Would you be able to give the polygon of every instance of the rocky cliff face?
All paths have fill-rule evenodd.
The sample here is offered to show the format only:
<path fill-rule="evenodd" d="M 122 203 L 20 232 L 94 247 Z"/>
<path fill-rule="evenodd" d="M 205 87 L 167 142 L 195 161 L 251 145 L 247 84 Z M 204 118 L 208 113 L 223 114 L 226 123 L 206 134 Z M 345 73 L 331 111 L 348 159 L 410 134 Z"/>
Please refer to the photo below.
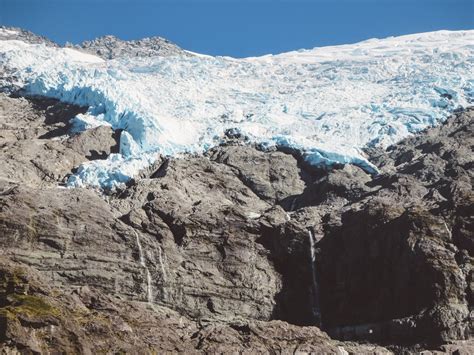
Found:
<path fill-rule="evenodd" d="M 372 189 L 364 197 L 341 209 L 338 222 L 326 224 L 325 237 L 318 246 L 317 264 L 320 270 L 321 306 L 324 322 L 328 329 L 334 329 L 334 333 L 365 338 L 364 332 L 372 328 L 371 337 L 410 340 L 419 339 L 443 341 L 472 336 L 472 321 L 473 269 L 473 196 L 472 191 L 473 165 L 473 110 L 455 115 L 441 127 L 432 129 L 422 135 L 404 141 L 373 158 L 387 172 L 375 178 L 367 184 Z M 361 327 L 359 323 L 368 323 Z"/>
<path fill-rule="evenodd" d="M 116 133 L 104 126 L 72 136 L 68 135 L 69 119 L 85 109 L 40 98 L 19 98 L 0 96 L 0 245 L 0 336 L 3 352 L 45 353 L 49 351 L 92 353 L 103 352 L 262 352 L 377 353 L 413 351 L 428 348 L 441 352 L 472 352 L 473 262 L 473 110 L 459 112 L 441 126 L 382 151 L 369 152 L 382 174 L 373 177 L 355 166 L 346 165 L 327 171 L 308 167 L 293 152 L 261 151 L 229 133 L 226 143 L 201 156 L 188 156 L 178 159 L 163 158 L 120 191 L 106 194 L 91 190 L 61 188 L 65 178 L 82 162 L 103 158 L 117 150 Z M 348 342 L 357 340 L 367 341 L 387 347 Z"/>

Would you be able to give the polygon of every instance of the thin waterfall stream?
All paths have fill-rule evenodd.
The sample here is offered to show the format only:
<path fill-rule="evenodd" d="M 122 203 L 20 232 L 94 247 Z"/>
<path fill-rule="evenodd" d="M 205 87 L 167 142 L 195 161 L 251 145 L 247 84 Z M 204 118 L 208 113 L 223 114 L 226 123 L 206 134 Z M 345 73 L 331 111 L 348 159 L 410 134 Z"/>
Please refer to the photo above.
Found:
<path fill-rule="evenodd" d="M 165 267 L 163 260 L 164 258 L 162 248 L 161 246 L 158 246 L 158 251 L 159 261 L 163 277 L 163 281 L 167 282 L 166 281 L 166 276 L 167 278 Z"/>
<path fill-rule="evenodd" d="M 151 275 L 149 269 L 146 264 L 140 240 L 139 235 L 136 231 L 134 231 L 136 238 L 136 242 L 139 254 L 139 259 L 140 265 L 144 268 L 146 275 L 146 283 L 147 283 L 146 287 L 147 301 L 148 303 L 152 303 L 153 298 L 152 295 L 152 284 Z"/>
<path fill-rule="evenodd" d="M 311 298 L 311 309 L 314 321 L 315 321 L 316 325 L 321 326 L 321 317 L 319 305 L 319 287 L 317 281 L 315 261 L 316 259 L 315 251 L 315 247 L 316 241 L 312 230 L 308 227 L 308 235 L 310 247 L 310 254 L 311 276 L 311 286 L 310 290 Z"/>

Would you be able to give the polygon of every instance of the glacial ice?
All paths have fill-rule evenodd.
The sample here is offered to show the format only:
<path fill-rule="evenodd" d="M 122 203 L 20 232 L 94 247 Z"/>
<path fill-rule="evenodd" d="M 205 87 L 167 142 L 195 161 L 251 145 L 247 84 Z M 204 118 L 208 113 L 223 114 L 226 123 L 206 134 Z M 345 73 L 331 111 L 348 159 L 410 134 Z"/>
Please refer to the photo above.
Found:
<path fill-rule="evenodd" d="M 107 160 L 93 161 L 82 165 L 69 181 L 69 186 L 85 186 L 112 188 L 127 181 L 141 169 L 153 163 L 158 154 L 202 153 L 220 142 L 226 129 L 236 129 L 252 141 L 267 147 L 280 146 L 298 150 L 310 164 L 330 166 L 337 163 L 354 163 L 373 173 L 377 169 L 364 157 L 363 148 L 370 146 L 388 146 L 411 134 L 440 123 L 455 109 L 472 105 L 474 100 L 474 31 L 439 31 L 384 39 L 373 39 L 354 44 L 319 48 L 251 58 L 212 57 L 205 55 L 104 60 L 72 49 L 56 48 L 10 40 L 0 41 L 0 69 L 10 74 L 0 76 L 0 87 L 16 85 L 31 95 L 42 95 L 89 107 L 87 114 L 73 118 L 75 132 L 105 124 L 121 130 L 120 154 L 112 154 Z"/>

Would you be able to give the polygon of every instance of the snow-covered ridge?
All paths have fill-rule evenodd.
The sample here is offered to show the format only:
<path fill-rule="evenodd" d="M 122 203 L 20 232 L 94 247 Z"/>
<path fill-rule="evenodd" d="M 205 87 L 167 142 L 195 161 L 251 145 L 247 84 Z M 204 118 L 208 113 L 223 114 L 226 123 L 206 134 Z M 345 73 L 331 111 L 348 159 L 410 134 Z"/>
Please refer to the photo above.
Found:
<path fill-rule="evenodd" d="M 36 44 L 46 44 L 53 47 L 58 47 L 57 44 L 42 36 L 38 35 L 26 30 L 19 28 L 0 26 L 0 40 L 20 40 L 27 43 Z"/>
<path fill-rule="evenodd" d="M 90 107 L 89 113 L 75 117 L 74 128 L 80 130 L 103 124 L 122 129 L 120 155 L 112 155 L 108 160 L 85 163 L 69 181 L 71 186 L 112 187 L 127 180 L 155 159 L 157 153 L 171 155 L 189 152 L 201 153 L 220 142 L 224 132 L 230 128 L 238 129 L 253 142 L 269 146 L 280 145 L 300 150 L 308 162 L 315 164 L 354 163 L 370 171 L 376 170 L 366 159 L 361 148 L 373 145 L 387 146 L 413 133 L 443 121 L 454 109 L 467 106 L 474 101 L 474 31 L 440 31 L 378 40 L 374 39 L 355 44 L 320 48 L 245 59 L 204 56 L 179 56 L 105 60 L 74 50 L 8 40 L 0 41 L 0 70 L 10 73 L 0 79 L 0 86 L 17 85 L 30 94 L 47 96 Z"/>

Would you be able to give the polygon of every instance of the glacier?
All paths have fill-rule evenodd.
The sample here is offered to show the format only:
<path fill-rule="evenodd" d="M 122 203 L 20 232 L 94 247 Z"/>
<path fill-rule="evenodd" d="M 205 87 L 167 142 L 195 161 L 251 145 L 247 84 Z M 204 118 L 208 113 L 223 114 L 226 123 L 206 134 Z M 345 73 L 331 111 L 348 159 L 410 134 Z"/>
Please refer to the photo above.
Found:
<path fill-rule="evenodd" d="M 215 57 L 204 55 L 137 58 L 107 60 L 69 48 L 57 48 L 41 44 L 30 44 L 17 40 L 0 40 L 0 87 L 19 87 L 26 95 L 40 95 L 87 107 L 89 111 L 72 119 L 73 133 L 103 125 L 122 130 L 119 154 L 111 154 L 107 160 L 92 161 L 81 165 L 68 182 L 68 186 L 112 189 L 126 182 L 157 159 L 158 155 L 177 156 L 188 153 L 200 154 L 221 143 L 225 132 L 230 128 L 248 137 L 249 142 L 266 147 L 283 147 L 299 151 L 307 162 L 314 165 L 355 164 L 372 173 L 377 173 L 377 168 L 366 159 L 364 148 L 377 146 L 386 147 L 410 135 L 443 122 L 453 111 L 474 104 L 474 31 L 438 31 L 383 39 L 372 39 L 355 44 L 324 47 L 249 58 Z"/>

